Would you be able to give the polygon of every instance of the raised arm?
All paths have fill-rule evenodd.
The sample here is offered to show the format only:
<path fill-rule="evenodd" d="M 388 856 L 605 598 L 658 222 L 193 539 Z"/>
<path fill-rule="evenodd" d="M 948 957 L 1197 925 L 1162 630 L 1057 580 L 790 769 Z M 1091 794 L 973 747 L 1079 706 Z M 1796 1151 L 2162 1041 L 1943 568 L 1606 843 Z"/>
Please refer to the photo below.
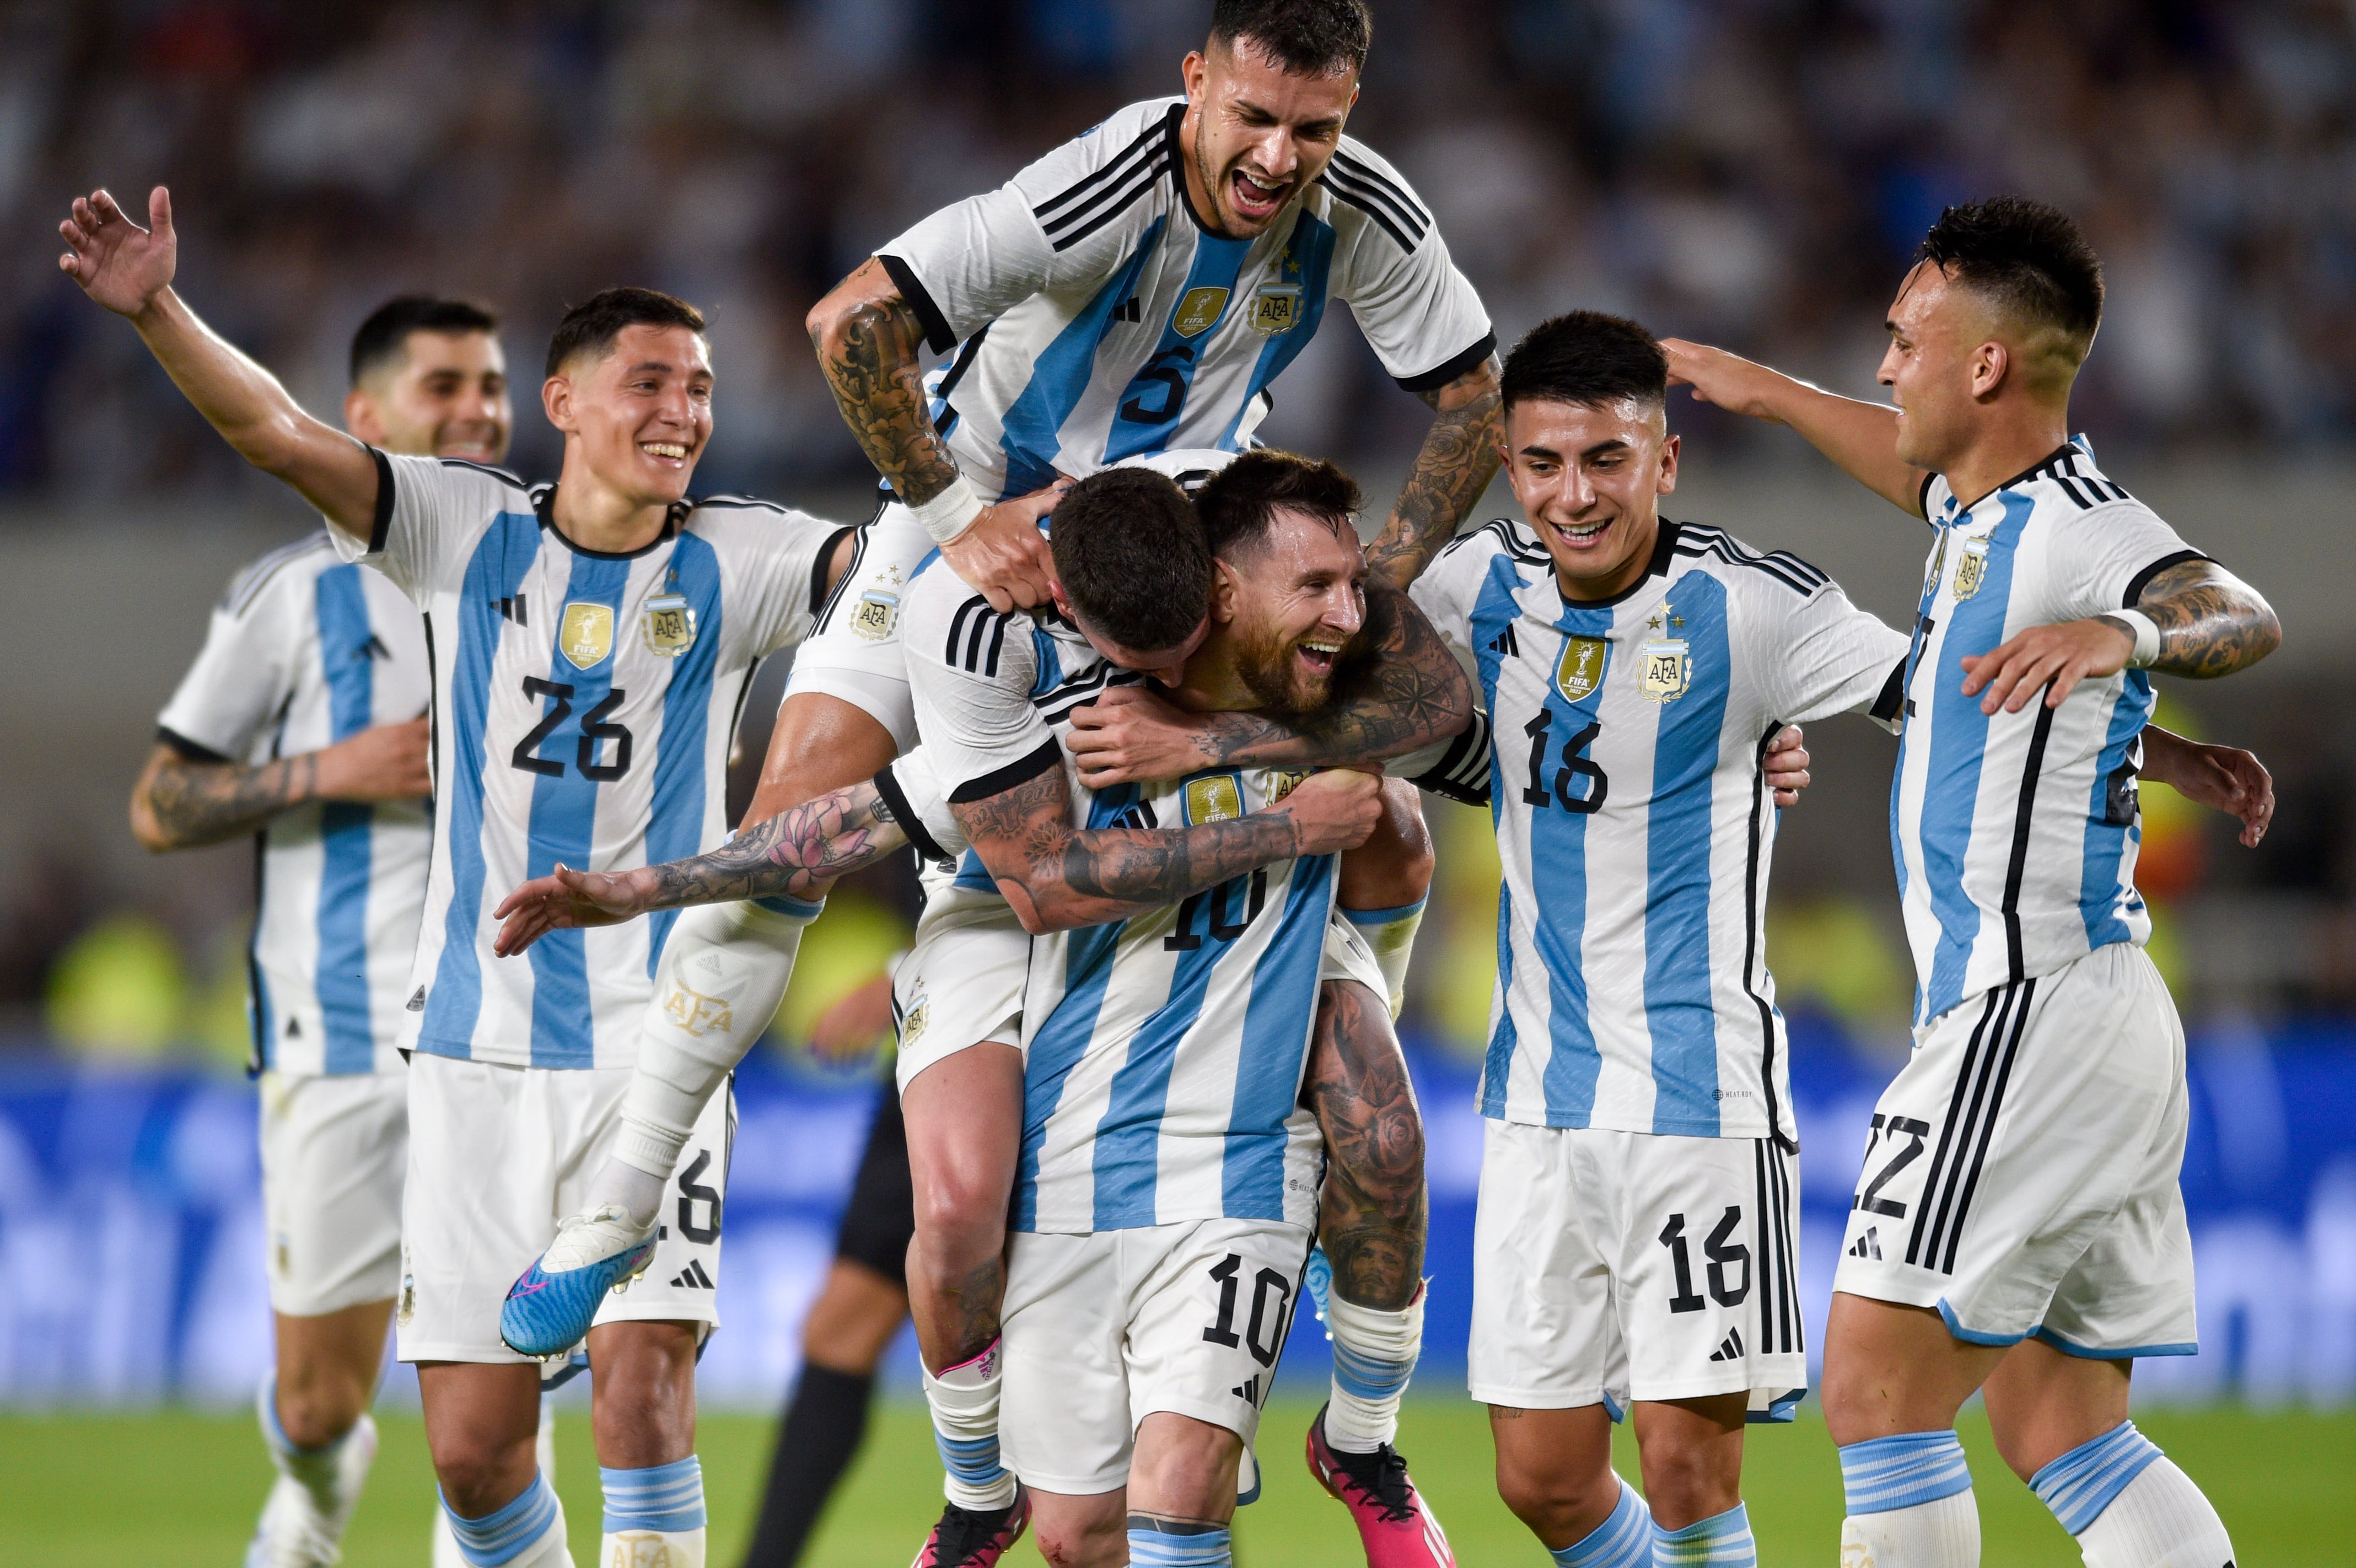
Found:
<path fill-rule="evenodd" d="M 1170 780 L 1215 766 L 1296 767 L 1335 766 L 1401 756 L 1460 733 L 1472 720 L 1477 701 L 1471 682 L 1430 621 L 1407 593 L 1371 575 L 1366 585 L 1365 653 L 1352 659 L 1353 678 L 1325 709 L 1280 721 L 1248 712 L 1185 713 L 1139 688 L 1116 688 L 1075 714 L 1067 742 L 1085 783 L 1098 789 L 1120 783 Z"/>
<path fill-rule="evenodd" d="M 1909 514 L 1919 518 L 1925 472 L 1902 462 L 1896 456 L 1897 411 L 1890 406 L 1839 396 L 1720 349 L 1673 338 L 1661 340 L 1668 359 L 1670 383 L 1690 385 L 1693 398 L 1751 418 L 1789 425 L 1859 483 Z"/>
<path fill-rule="evenodd" d="M 1035 524 L 1047 491 L 985 507 L 968 484 L 928 413 L 921 383 L 922 324 L 879 258 L 871 257 L 812 308 L 806 321 L 825 378 L 859 445 L 898 496 L 942 545 L 943 554 L 960 578 L 985 594 L 998 612 L 1045 603 L 1053 571 L 1048 549 Z"/>
<path fill-rule="evenodd" d="M 2158 650 L 2142 667 L 2193 678 L 2215 678 L 2253 666 L 2281 645 L 2281 625 L 2268 603 L 2256 591 L 2215 562 L 2196 558 L 2159 571 L 2145 584 L 2132 607 L 2158 627 Z M 2081 678 L 2113 675 L 2126 667 L 2136 649 L 2138 628 L 2126 617 L 2109 613 L 2027 628 L 1986 656 L 1963 657 L 1964 696 L 1980 695 L 1982 712 L 2019 711 L 2043 688 L 2048 707 L 2058 707 Z"/>
<path fill-rule="evenodd" d="M 1436 414 L 1388 520 L 1365 552 L 1371 570 L 1402 591 L 1419 575 L 1469 515 L 1501 465 L 1502 420 L 1497 358 L 1494 356 L 1438 389 L 1421 394 Z"/>
<path fill-rule="evenodd" d="M 2166 784 L 2192 801 L 2235 816 L 2242 823 L 2239 842 L 2253 848 L 2262 841 L 2274 814 L 2275 799 L 2270 774 L 2254 754 L 2242 749 L 2195 742 L 2155 725 L 2147 725 L 2141 735 L 2144 753 L 2140 774 L 2147 782 Z"/>
<path fill-rule="evenodd" d="M 150 193 L 150 228 L 137 227 L 104 189 L 73 202 L 71 216 L 59 229 L 71 248 L 59 262 L 93 301 L 130 320 L 155 357 L 190 402 L 249 463 L 292 485 L 342 531 L 364 541 L 371 536 L 377 502 L 378 475 L 375 461 L 360 443 L 305 412 L 273 375 L 203 324 L 171 288 L 177 256 L 168 194 L 160 185 Z"/>
<path fill-rule="evenodd" d="M 1318 773 L 1300 784 L 1277 806 L 1226 821 L 1175 829 L 1073 829 L 1066 777 L 1059 764 L 985 800 L 951 805 L 951 811 L 1027 932 L 1033 934 L 1111 922 L 1183 900 L 1273 860 L 1354 848 L 1371 834 L 1380 813 L 1379 779 L 1366 773 L 1346 770 Z"/>
<path fill-rule="evenodd" d="M 252 766 L 187 756 L 168 744 L 156 745 L 134 789 L 129 814 L 134 835 L 145 848 L 159 853 L 220 843 L 255 832 L 278 815 L 317 801 L 365 802 L 421 797 L 431 794 L 427 719 L 372 727 L 327 748 Z"/>

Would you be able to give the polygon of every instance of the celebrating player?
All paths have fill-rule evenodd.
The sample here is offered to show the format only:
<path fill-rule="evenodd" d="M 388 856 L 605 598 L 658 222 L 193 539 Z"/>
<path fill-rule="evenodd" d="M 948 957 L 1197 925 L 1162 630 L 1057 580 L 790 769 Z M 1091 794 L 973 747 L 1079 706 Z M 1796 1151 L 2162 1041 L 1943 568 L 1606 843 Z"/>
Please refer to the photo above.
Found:
<path fill-rule="evenodd" d="M 402 1357 L 418 1362 L 429 1439 L 453 1531 L 474 1564 L 567 1562 L 562 1512 L 534 1462 L 539 1369 L 499 1339 L 500 1292 L 550 1237 L 604 1155 L 669 923 L 544 944 L 528 965 L 492 962 L 483 896 L 562 859 L 597 867 L 675 856 L 721 838 L 723 771 L 737 686 L 761 656 L 807 633 L 849 539 L 819 519 L 748 501 L 691 503 L 684 491 L 712 432 L 712 377 L 701 315 L 682 302 L 646 290 L 608 290 L 566 314 L 551 345 L 542 405 L 566 439 L 560 482 L 527 490 L 509 475 L 466 463 L 389 455 L 309 418 L 270 375 L 204 327 L 170 288 L 177 253 L 166 193 L 155 189 L 143 230 L 102 191 L 74 204 L 61 264 L 97 302 L 126 316 L 189 400 L 250 463 L 284 480 L 327 515 L 337 553 L 378 569 L 427 613 L 436 717 L 434 856 L 402 1044 L 412 1055 L 398 1334 Z M 602 1561 L 667 1552 L 672 1564 L 701 1563 L 704 1512 L 693 1438 L 693 1359 L 712 1311 L 729 1106 L 716 1095 L 670 1194 L 676 1220 L 657 1244 L 655 1278 L 601 1305 L 588 1343 L 606 1510 Z"/>
<path fill-rule="evenodd" d="M 2195 1351 L 2192 1254 L 2178 1180 L 2188 1123 L 2182 1029 L 2163 981 L 2143 953 L 2150 915 L 2135 888 L 2138 772 L 2238 815 L 2254 845 L 2273 811 L 2265 773 L 2247 752 L 2185 745 L 2149 727 L 2153 670 L 2211 677 L 2249 667 L 2280 643 L 2267 603 L 2104 475 L 2068 429 L 2068 392 L 2093 344 L 2104 296 L 2099 263 L 2072 219 L 2044 205 L 2005 197 L 1946 209 L 1889 309 L 1890 345 L 1879 370 L 1896 408 L 1842 399 L 1717 350 L 1670 343 L 1674 371 L 1702 400 L 1794 427 L 1862 484 L 1935 529 L 1903 686 L 1905 727 L 1892 795 L 1892 842 L 1918 976 L 1914 1052 L 1878 1104 L 1835 1285 L 1826 1338 L 1824 1401 L 1847 1489 L 1841 1561 L 1857 1568 L 1962 1568 L 1979 1560 L 1979 1524 L 1954 1414 L 1981 1390 L 2001 1455 L 2076 1538 L 2090 1568 L 2225 1568 L 2234 1555 L 2221 1520 L 2196 1486 L 2127 1420 L 2133 1359 Z"/>
<path fill-rule="evenodd" d="M 276 1362 L 257 1400 L 265 1443 L 279 1473 L 256 1532 L 252 1562 L 272 1568 L 331 1564 L 375 1454 L 376 1432 L 367 1414 L 399 1284 L 401 1195 L 407 1147 L 406 1077 L 396 1053 L 429 857 L 427 719 L 431 677 L 418 611 L 383 577 L 339 560 L 324 529 L 263 557 L 241 573 L 214 613 L 205 646 L 159 719 L 157 744 L 133 791 L 132 827 L 150 850 L 187 848 L 254 833 L 262 843 L 252 958 L 252 1067 L 261 1079 L 261 1147 Z M 363 322 L 352 344 L 345 425 L 358 438 L 386 451 L 495 464 L 504 459 L 512 421 L 504 360 L 491 315 L 464 301 L 407 296 L 391 301 Z"/>

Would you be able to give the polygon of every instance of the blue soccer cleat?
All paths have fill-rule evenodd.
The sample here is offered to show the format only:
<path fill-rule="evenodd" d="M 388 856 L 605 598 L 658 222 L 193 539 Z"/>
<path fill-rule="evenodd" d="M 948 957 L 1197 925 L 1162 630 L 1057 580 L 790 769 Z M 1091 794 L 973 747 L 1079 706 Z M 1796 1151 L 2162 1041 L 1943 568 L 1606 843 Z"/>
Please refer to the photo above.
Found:
<path fill-rule="evenodd" d="M 584 1339 L 607 1292 L 623 1289 L 649 1264 L 656 1248 L 656 1224 L 636 1225 L 622 1204 L 607 1204 L 591 1212 L 564 1220 L 553 1242 L 511 1286 L 499 1313 L 501 1339 L 518 1353 L 542 1358 L 566 1352 Z"/>

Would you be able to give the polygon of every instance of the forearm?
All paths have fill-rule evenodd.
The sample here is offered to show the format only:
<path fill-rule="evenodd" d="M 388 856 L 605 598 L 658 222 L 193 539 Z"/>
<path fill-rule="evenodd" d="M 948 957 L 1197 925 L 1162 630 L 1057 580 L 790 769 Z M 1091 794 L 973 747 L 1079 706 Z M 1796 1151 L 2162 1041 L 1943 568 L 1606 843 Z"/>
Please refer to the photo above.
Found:
<path fill-rule="evenodd" d="M 2141 779 L 2182 789 L 2191 784 L 2191 773 L 2196 754 L 2191 742 L 2155 724 L 2147 724 L 2140 734 L 2144 755 L 2137 772 Z"/>
<path fill-rule="evenodd" d="M 2159 654 L 2149 667 L 2193 678 L 2214 678 L 2248 667 L 2275 650 L 2282 641 L 2279 622 L 2263 596 L 2213 562 L 2193 560 L 2157 574 L 2145 588 L 2133 607 L 2151 619 L 2159 630 Z"/>
<path fill-rule="evenodd" d="M 1421 611 L 1398 589 L 1369 584 L 1368 619 L 1376 639 L 1368 657 L 1353 665 L 1357 676 L 1347 693 L 1324 709 L 1300 717 L 1289 726 L 1248 712 L 1205 715 L 1201 743 L 1208 766 L 1310 767 L 1382 760 L 1413 752 L 1461 732 L 1472 718 L 1476 703 L 1471 681 Z"/>
<path fill-rule="evenodd" d="M 709 853 L 622 874 L 641 912 L 780 896 L 811 903 L 822 899 L 837 879 L 863 869 L 910 842 L 873 784 L 865 783 L 793 806 L 744 831 Z"/>
<path fill-rule="evenodd" d="M 812 313 L 809 323 L 821 368 L 857 443 L 905 506 L 917 507 L 937 497 L 958 477 L 958 469 L 927 413 L 921 381 L 922 329 L 910 307 L 892 288 L 879 263 L 870 260 Z"/>
<path fill-rule="evenodd" d="M 257 832 L 273 817 L 319 798 L 317 752 L 305 753 L 256 766 L 191 762 L 166 752 L 151 763 L 134 795 L 132 816 L 134 834 L 146 848 L 156 852 L 197 848 L 223 842 Z"/>
<path fill-rule="evenodd" d="M 1437 414 L 1388 519 L 1366 552 L 1370 568 L 1402 590 L 1417 578 L 1456 531 L 1491 482 L 1500 464 L 1502 415 L 1494 358 L 1429 396 Z"/>
<path fill-rule="evenodd" d="M 1918 515 L 1924 472 L 1899 460 L 1896 451 L 1898 416 L 1895 409 L 1832 393 L 1763 366 L 1745 362 L 1744 397 L 1732 405 L 1734 411 L 1771 422 L 1786 423 L 1858 482 L 1909 513 Z"/>

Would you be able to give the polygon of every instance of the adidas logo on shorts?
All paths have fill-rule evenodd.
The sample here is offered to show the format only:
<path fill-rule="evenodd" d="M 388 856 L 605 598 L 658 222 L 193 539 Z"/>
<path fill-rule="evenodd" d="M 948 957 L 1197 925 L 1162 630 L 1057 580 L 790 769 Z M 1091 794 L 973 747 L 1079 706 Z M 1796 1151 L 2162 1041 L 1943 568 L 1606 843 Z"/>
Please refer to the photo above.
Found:
<path fill-rule="evenodd" d="M 715 1284 L 698 1260 L 691 1259 L 688 1265 L 669 1281 L 670 1285 L 675 1288 L 715 1289 Z"/>
<path fill-rule="evenodd" d="M 1741 1360 L 1744 1354 L 1744 1349 L 1739 1329 L 1732 1329 L 1708 1359 L 1712 1362 L 1730 1362 Z"/>

